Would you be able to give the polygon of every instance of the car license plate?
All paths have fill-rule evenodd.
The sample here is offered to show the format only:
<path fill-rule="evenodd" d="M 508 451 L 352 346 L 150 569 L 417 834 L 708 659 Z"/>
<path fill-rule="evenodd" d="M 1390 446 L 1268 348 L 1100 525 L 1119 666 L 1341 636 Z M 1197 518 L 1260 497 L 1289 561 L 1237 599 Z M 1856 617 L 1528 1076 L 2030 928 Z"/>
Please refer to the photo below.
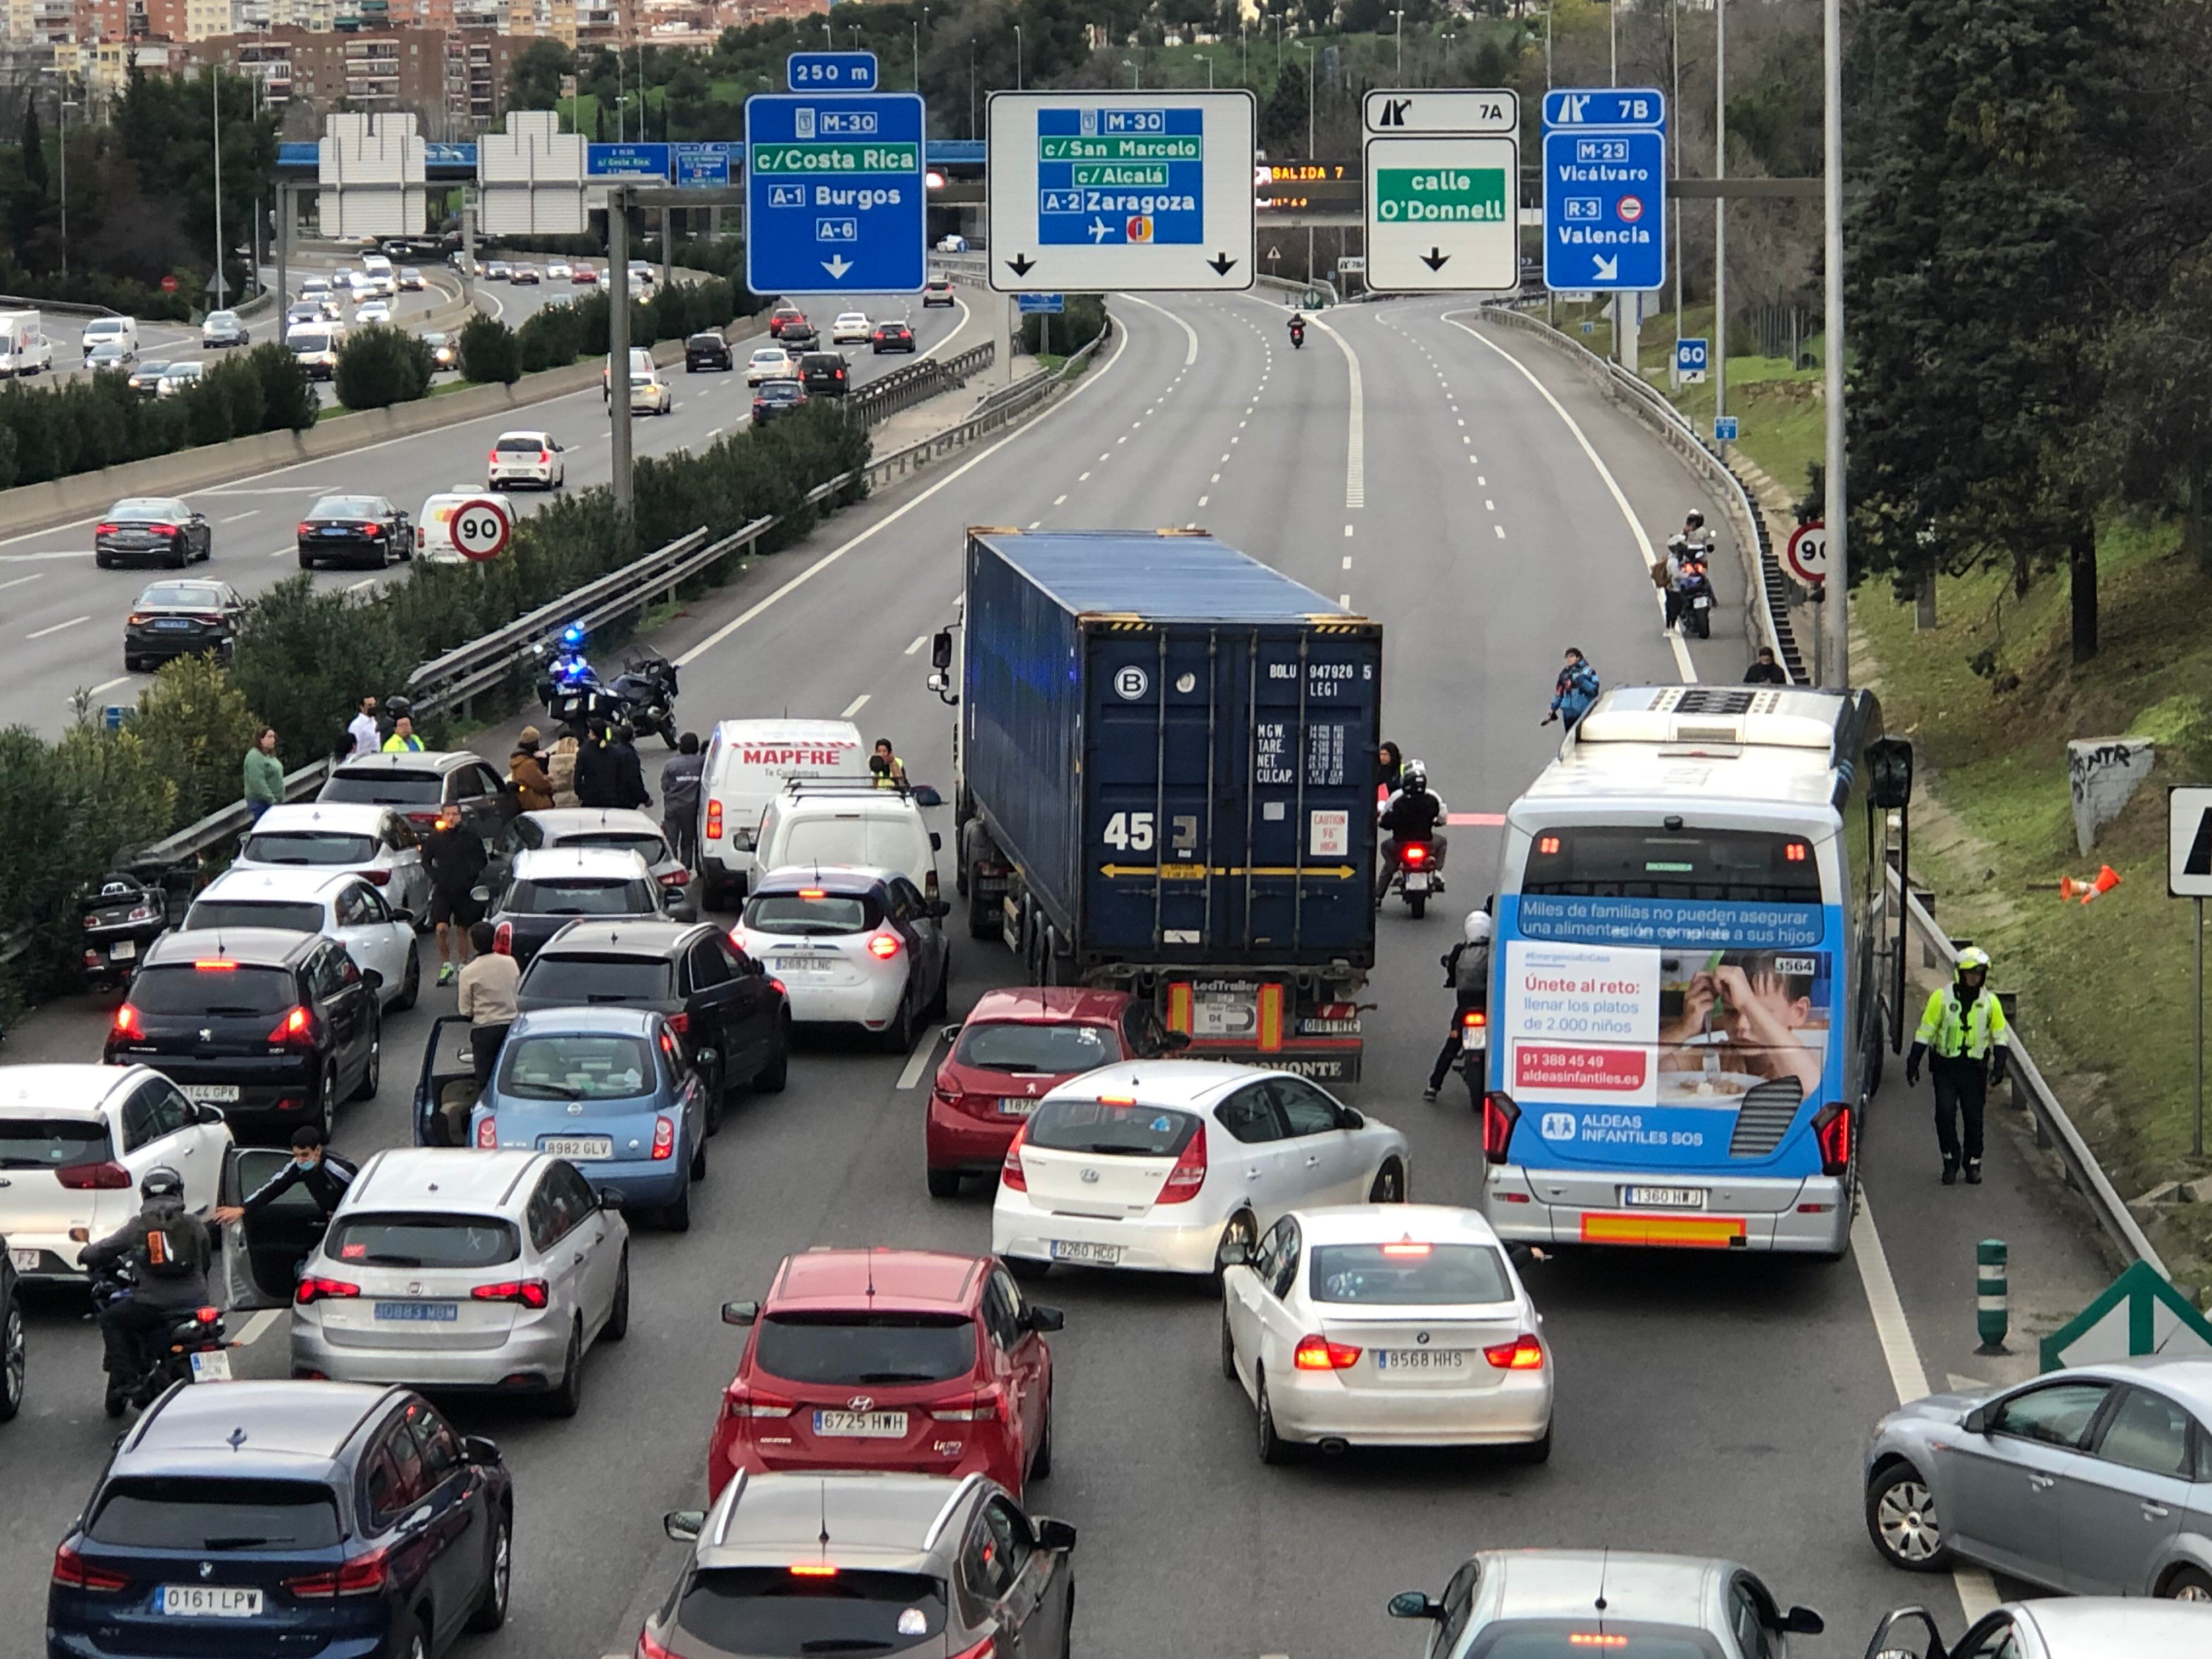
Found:
<path fill-rule="evenodd" d="M 240 1097 L 240 1086 L 234 1084 L 185 1084 L 180 1086 L 186 1098 L 197 1103 L 222 1104 L 237 1103 Z"/>
<path fill-rule="evenodd" d="M 1409 872 L 1405 878 L 1405 891 L 1410 894 L 1425 894 L 1429 890 L 1429 878 L 1425 872 Z"/>
<path fill-rule="evenodd" d="M 379 1321 L 416 1322 L 455 1322 L 458 1318 L 458 1304 L 451 1302 L 378 1302 L 374 1304 L 374 1317 Z"/>
<path fill-rule="evenodd" d="M 1375 1351 L 1376 1369 L 1379 1371 L 1464 1372 L 1467 1367 L 1468 1350 L 1416 1348 L 1413 1349 L 1378 1349 Z"/>
<path fill-rule="evenodd" d="M 193 625 L 188 618 L 163 618 L 156 620 L 155 626 L 158 630 L 179 631 L 187 629 Z"/>
<path fill-rule="evenodd" d="M 779 971 L 810 975 L 827 972 L 837 958 L 824 955 L 787 955 L 776 958 L 776 966 Z"/>
<path fill-rule="evenodd" d="M 1487 1027 L 1474 1027 L 1466 1029 L 1463 1037 L 1463 1045 L 1465 1048 L 1480 1051 L 1487 1050 Z"/>
<path fill-rule="evenodd" d="M 1111 1265 L 1117 1265 L 1122 1253 L 1122 1246 L 1085 1242 L 1054 1240 L 1049 1245 L 1052 1258 L 1059 1261 Z"/>
<path fill-rule="evenodd" d="M 233 1380 L 229 1353 L 227 1350 L 216 1349 L 193 1352 L 190 1357 L 192 1379 L 195 1383 L 228 1382 Z"/>
<path fill-rule="evenodd" d="M 846 1410 L 817 1410 L 813 1413 L 815 1434 L 846 1437 L 902 1437 L 907 1433 L 908 1414 L 903 1411 L 862 1412 Z"/>
<path fill-rule="evenodd" d="M 1707 1196 L 1703 1189 L 1668 1187 L 1630 1186 L 1621 1188 L 1621 1201 L 1626 1206 L 1703 1209 Z"/>
<path fill-rule="evenodd" d="M 999 1115 L 1025 1118 L 1034 1114 L 1037 1103 L 1034 1098 L 1002 1097 L 999 1100 L 997 1108 Z"/>
<path fill-rule="evenodd" d="M 327 526 L 320 529 L 319 534 L 325 537 L 337 538 L 347 536 L 351 532 L 343 527 Z"/>
<path fill-rule="evenodd" d="M 223 1585 L 166 1585 L 160 1586 L 160 1610 L 164 1615 L 185 1617 L 252 1618 L 262 1614 L 264 1592 L 259 1588 Z"/>
<path fill-rule="evenodd" d="M 605 1160 L 612 1158 L 612 1138 L 606 1136 L 576 1136 L 573 1137 L 547 1137 L 540 1141 L 540 1149 L 552 1155 L 583 1160 Z"/>
<path fill-rule="evenodd" d="M 30 1273 L 37 1270 L 41 1260 L 42 1251 L 33 1248 L 15 1248 L 9 1250 L 9 1259 L 14 1268 L 20 1273 Z"/>
<path fill-rule="evenodd" d="M 108 948 L 111 959 L 118 962 L 136 958 L 137 951 L 135 941 L 119 940 L 112 943 Z"/>

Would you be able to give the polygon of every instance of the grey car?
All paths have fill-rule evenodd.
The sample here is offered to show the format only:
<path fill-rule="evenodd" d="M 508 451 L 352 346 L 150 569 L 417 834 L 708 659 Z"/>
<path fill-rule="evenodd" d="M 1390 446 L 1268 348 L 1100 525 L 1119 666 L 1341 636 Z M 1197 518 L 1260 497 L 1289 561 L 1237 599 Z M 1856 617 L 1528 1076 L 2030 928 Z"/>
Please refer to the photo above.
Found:
<path fill-rule="evenodd" d="M 1864 1506 L 1869 1533 L 1878 1550 L 1895 1566 L 1932 1572 L 1966 1560 L 2053 1589 L 2093 1595 L 2154 1595 L 2212 1601 L 2212 1359 L 2149 1358 L 2067 1368 L 2009 1388 L 1936 1395 L 1905 1404 L 1877 1424 L 1865 1463 Z"/>
<path fill-rule="evenodd" d="M 1783 1606 L 1746 1566 L 1717 1559 L 1604 1549 L 1525 1549 L 1481 1551 L 1460 1566 L 1438 1599 L 1416 1590 L 1393 1596 L 1387 1607 L 1391 1617 L 1432 1621 L 1426 1659 L 1457 1659 L 1474 1652 L 1559 1656 L 1617 1650 L 1632 1654 L 1648 1649 L 1673 1659 L 1786 1659 L 1789 1635 L 1821 1633 L 1825 1622 L 1809 1608 Z"/>
<path fill-rule="evenodd" d="M 2212 1650 L 2212 1609 L 2156 1604 L 2133 1598 L 2079 1598 L 2008 1603 L 1977 1620 L 1955 1644 L 1944 1644 L 1931 1614 L 1919 1607 L 1895 1610 L 1883 1619 L 1867 1650 L 1870 1659 L 2201 1659 Z"/>

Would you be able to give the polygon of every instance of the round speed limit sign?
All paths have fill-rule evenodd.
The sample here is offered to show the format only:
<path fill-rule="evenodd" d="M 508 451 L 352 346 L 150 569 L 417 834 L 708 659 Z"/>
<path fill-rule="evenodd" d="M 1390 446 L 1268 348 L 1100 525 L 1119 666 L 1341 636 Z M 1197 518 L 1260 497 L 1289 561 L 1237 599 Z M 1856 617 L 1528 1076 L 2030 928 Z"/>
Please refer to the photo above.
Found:
<path fill-rule="evenodd" d="M 507 513 L 495 501 L 480 498 L 469 501 L 455 510 L 450 522 L 450 535 L 455 549 L 475 562 L 490 561 L 507 548 L 511 534 L 511 525 Z"/>
<path fill-rule="evenodd" d="M 1828 545 L 1824 524 L 1816 521 L 1799 526 L 1788 538 L 1784 556 L 1785 565 L 1799 580 L 1808 585 L 1820 584 L 1826 580 L 1828 565 Z"/>

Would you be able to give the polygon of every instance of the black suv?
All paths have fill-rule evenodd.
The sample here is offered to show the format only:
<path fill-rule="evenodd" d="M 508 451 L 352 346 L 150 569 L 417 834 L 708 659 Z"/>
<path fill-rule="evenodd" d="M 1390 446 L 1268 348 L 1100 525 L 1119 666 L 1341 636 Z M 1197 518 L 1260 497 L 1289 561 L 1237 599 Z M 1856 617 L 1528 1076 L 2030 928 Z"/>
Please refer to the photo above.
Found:
<path fill-rule="evenodd" d="M 799 357 L 799 377 L 805 390 L 811 396 L 841 397 L 848 390 L 848 367 L 842 355 L 835 352 L 807 351 Z"/>
<path fill-rule="evenodd" d="M 427 750 L 384 752 L 345 762 L 332 771 L 315 798 L 320 801 L 389 805 L 400 811 L 419 832 L 427 832 L 441 815 L 453 815 L 488 842 L 496 837 L 517 813 L 520 804 L 505 781 L 483 758 L 466 750 Z"/>
<path fill-rule="evenodd" d="M 302 1123 L 315 1123 L 329 1135 L 338 1101 L 370 1099 L 378 1091 L 380 1065 L 380 1017 L 374 976 L 358 969 L 341 943 L 325 936 L 272 929 L 234 928 L 173 931 L 152 943 L 113 1018 L 102 1056 L 108 1065 L 146 1064 L 170 1077 L 193 1102 L 218 1107 L 235 1131 L 262 1130 L 285 1134 Z"/>
<path fill-rule="evenodd" d="M 734 370 L 734 358 L 729 342 L 719 332 L 707 331 L 692 335 L 685 341 L 685 366 L 687 374 L 699 372 L 702 368 L 726 371 Z"/>
<path fill-rule="evenodd" d="M 742 1084 L 768 1094 L 783 1091 L 787 1075 L 791 1020 L 785 993 L 757 962 L 735 947 L 720 927 L 711 924 L 586 920 L 570 922 L 538 952 L 520 981 L 517 999 L 519 1011 L 613 1003 L 664 1012 L 684 1044 L 687 1056 L 708 1086 L 707 1130 L 715 1132 L 726 1101 Z"/>

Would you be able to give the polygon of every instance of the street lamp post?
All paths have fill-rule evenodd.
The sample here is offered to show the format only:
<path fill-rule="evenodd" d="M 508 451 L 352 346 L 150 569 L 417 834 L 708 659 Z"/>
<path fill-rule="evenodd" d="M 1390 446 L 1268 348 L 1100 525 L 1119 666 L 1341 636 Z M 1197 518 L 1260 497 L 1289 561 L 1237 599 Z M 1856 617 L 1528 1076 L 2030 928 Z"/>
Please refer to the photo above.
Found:
<path fill-rule="evenodd" d="M 211 95 L 211 125 L 214 149 L 215 298 L 216 308 L 222 307 L 227 295 L 224 270 L 221 191 L 222 186 L 220 106 L 220 68 L 211 66 L 210 72 Z"/>
<path fill-rule="evenodd" d="M 1396 78 L 1399 84 L 1403 85 L 1403 23 L 1406 11 L 1401 8 L 1395 10 L 1395 27 Z"/>
<path fill-rule="evenodd" d="M 1194 60 L 1206 64 L 1207 88 L 1209 91 L 1214 90 L 1214 77 L 1212 59 L 1210 54 L 1200 53 L 1194 55 Z"/>
<path fill-rule="evenodd" d="M 1306 153 L 1308 162 L 1314 161 L 1316 149 L 1315 95 L 1316 55 L 1311 41 L 1303 39 L 1293 43 L 1293 47 L 1304 54 L 1309 73 L 1309 139 Z M 1315 279 L 1315 228 L 1310 222 L 1308 228 L 1307 280 L 1310 285 Z"/>
<path fill-rule="evenodd" d="M 972 36 L 970 41 L 969 111 L 969 137 L 971 141 L 977 136 L 976 69 L 976 54 L 977 40 Z"/>
<path fill-rule="evenodd" d="M 1023 88 L 1023 33 L 1022 27 L 1017 23 L 1014 27 L 1017 46 L 1017 92 Z"/>
<path fill-rule="evenodd" d="M 1842 179 L 1843 155 L 1840 0 L 1824 0 L 1824 207 L 1826 251 L 1824 277 L 1824 380 L 1826 403 L 1824 520 L 1827 536 L 1829 573 L 1825 590 L 1834 610 L 1827 628 L 1831 662 L 1820 682 L 1842 689 L 1850 684 L 1847 506 L 1844 364 L 1844 339 Z"/>
<path fill-rule="evenodd" d="M 1141 90 L 1141 66 L 1133 60 L 1126 58 L 1121 60 L 1122 66 L 1131 68 L 1133 76 L 1133 90 Z"/>
<path fill-rule="evenodd" d="M 927 21 L 930 8 L 926 5 L 922 8 L 921 19 L 916 20 L 914 27 L 914 84 L 915 91 L 920 92 L 920 40 L 922 26 Z"/>

